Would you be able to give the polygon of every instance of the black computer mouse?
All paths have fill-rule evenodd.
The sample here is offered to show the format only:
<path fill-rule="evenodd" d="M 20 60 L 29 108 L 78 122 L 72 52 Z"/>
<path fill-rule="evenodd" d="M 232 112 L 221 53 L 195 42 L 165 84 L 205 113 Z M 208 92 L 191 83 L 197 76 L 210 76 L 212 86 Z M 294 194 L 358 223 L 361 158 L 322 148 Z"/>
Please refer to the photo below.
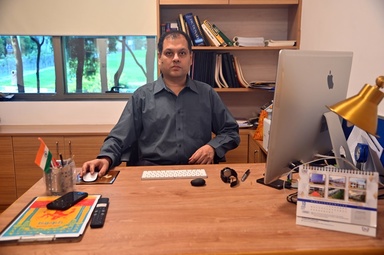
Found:
<path fill-rule="evenodd" d="M 206 182 L 205 181 L 203 178 L 198 178 L 191 180 L 191 185 L 194 186 L 198 187 L 199 186 L 204 186 Z"/>

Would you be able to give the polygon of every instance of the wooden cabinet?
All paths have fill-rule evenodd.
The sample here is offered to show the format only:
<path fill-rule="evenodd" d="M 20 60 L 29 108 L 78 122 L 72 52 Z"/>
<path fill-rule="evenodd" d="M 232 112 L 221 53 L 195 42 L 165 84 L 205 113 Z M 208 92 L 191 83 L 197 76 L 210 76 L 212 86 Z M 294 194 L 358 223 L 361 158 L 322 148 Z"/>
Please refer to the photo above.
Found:
<path fill-rule="evenodd" d="M 235 36 L 248 37 L 264 37 L 265 39 L 282 40 L 296 40 L 296 46 L 288 47 L 219 47 L 203 46 L 193 47 L 193 51 L 200 51 L 209 50 L 229 52 L 237 56 L 241 64 L 244 75 L 247 81 L 266 80 L 275 80 L 279 50 L 283 48 L 294 49 L 298 49 L 300 44 L 301 1 L 302 0 L 193 0 L 189 1 L 173 0 L 159 0 L 159 20 L 158 22 L 160 34 L 160 25 L 169 22 L 175 22 L 179 14 L 184 14 L 190 12 L 198 16 L 201 21 L 206 19 L 215 24 L 231 39 Z M 230 89 L 236 91 L 247 90 L 243 88 Z M 217 91 L 223 90 L 227 89 L 217 89 Z"/>
<path fill-rule="evenodd" d="M 226 162 L 221 163 L 223 164 L 228 163 L 242 163 L 247 162 L 248 152 L 248 132 L 240 132 L 240 143 L 238 147 L 237 148 L 226 153 Z"/>
<path fill-rule="evenodd" d="M 248 146 L 249 146 L 248 151 L 248 163 L 262 163 L 266 162 L 267 154 L 267 153 L 262 146 L 262 141 L 258 141 L 254 140 L 252 135 L 250 133 L 249 137 Z"/>
<path fill-rule="evenodd" d="M 0 214 L 2 210 L 3 210 L 17 198 L 16 193 L 16 188 L 14 168 L 13 161 L 13 153 L 12 138 L 7 136 L 8 137 L 0 137 L 0 196 Z"/>

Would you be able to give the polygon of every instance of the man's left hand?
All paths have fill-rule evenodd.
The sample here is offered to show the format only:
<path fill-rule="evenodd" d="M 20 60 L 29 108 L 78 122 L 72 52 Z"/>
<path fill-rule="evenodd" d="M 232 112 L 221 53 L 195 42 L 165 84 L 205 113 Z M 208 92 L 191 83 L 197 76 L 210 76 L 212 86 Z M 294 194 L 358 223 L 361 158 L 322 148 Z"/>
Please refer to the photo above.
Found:
<path fill-rule="evenodd" d="M 195 152 L 189 159 L 189 164 L 212 164 L 213 162 L 215 152 L 213 148 L 209 145 L 205 145 L 196 150 Z"/>

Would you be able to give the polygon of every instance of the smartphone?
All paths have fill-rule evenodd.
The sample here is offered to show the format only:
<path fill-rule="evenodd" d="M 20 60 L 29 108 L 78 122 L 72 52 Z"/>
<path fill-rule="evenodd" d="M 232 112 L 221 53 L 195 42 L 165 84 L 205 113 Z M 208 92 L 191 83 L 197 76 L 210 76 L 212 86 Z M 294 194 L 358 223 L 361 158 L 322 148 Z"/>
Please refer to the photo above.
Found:
<path fill-rule="evenodd" d="M 53 210 L 66 210 L 68 209 L 80 201 L 88 196 L 88 193 L 84 192 L 77 191 L 73 191 L 65 194 L 53 201 L 47 204 L 46 208 Z"/>

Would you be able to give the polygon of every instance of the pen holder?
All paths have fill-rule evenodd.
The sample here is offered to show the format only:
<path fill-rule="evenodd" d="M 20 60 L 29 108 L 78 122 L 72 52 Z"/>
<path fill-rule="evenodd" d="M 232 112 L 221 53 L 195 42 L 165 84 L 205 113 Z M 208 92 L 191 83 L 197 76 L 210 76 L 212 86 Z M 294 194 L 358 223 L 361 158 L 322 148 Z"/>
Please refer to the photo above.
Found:
<path fill-rule="evenodd" d="M 76 170 L 75 163 L 73 160 L 68 163 L 63 166 L 65 167 L 55 168 L 51 167 L 49 171 L 44 173 L 44 180 L 46 188 L 46 194 L 54 196 L 60 196 L 66 193 L 74 190 L 74 187 L 76 175 Z"/>

